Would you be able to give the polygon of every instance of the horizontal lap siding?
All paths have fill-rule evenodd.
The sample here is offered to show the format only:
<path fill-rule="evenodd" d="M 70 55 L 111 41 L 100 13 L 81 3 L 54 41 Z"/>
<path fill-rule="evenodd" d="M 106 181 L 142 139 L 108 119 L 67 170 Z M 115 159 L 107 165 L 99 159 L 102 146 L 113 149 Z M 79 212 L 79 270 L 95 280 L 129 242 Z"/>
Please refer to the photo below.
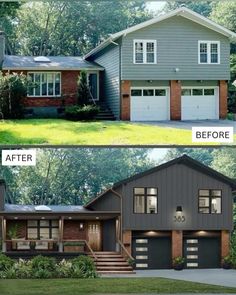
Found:
<path fill-rule="evenodd" d="M 104 98 L 105 100 L 108 104 L 116 118 L 119 119 L 120 117 L 120 67 L 119 63 L 120 57 L 120 50 L 118 45 L 114 45 L 112 44 L 98 56 L 93 59 L 94 61 L 105 68 L 104 72 L 101 74 L 104 75 L 103 80 L 103 85 L 104 89 L 103 92 L 105 97 Z M 103 97 L 100 98 L 103 99 Z"/>
<path fill-rule="evenodd" d="M 229 64 L 230 46 L 228 38 L 196 23 L 179 16 L 176 16 L 169 19 L 129 34 L 123 38 L 122 53 L 122 67 L 121 80 L 128 80 L 200 80 L 228 80 L 230 68 Z M 141 65 L 133 64 L 133 39 L 146 39 L 157 40 L 157 64 L 153 65 Z M 198 65 L 198 40 L 221 41 L 221 65 Z M 177 74 L 174 70 L 176 68 L 181 69 Z"/>
<path fill-rule="evenodd" d="M 186 166 L 182 164 L 177 164 L 136 180 L 129 183 L 123 187 L 123 229 L 142 230 L 217 230 L 221 229 L 232 230 L 232 197 L 231 188 L 227 185 L 215 179 Z M 158 214 L 133 214 L 133 187 L 158 187 Z M 202 188 L 209 189 L 222 189 L 222 214 L 198 214 L 198 190 Z M 183 223 L 174 222 L 174 217 L 177 206 L 182 206 L 184 215 L 187 220 Z"/>

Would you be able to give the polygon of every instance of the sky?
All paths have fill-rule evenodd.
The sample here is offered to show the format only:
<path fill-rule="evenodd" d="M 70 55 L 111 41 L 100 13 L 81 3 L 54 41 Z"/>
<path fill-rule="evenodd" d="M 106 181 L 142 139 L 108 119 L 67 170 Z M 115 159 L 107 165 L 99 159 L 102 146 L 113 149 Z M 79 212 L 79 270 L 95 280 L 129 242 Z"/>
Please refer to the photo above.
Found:
<path fill-rule="evenodd" d="M 148 9 L 156 11 L 160 10 L 165 5 L 165 1 L 147 1 L 147 5 Z"/>

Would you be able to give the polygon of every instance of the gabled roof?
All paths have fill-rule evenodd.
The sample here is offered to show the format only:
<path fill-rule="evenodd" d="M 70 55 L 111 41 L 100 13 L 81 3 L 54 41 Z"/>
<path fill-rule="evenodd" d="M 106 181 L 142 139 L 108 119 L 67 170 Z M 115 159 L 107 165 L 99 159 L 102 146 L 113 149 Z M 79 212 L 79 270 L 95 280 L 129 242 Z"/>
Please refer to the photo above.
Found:
<path fill-rule="evenodd" d="M 84 207 L 84 208 L 88 208 L 98 200 L 99 200 L 108 193 L 110 192 L 117 196 L 117 197 L 121 197 L 120 194 L 119 194 L 111 188 L 108 188 L 108 189 L 99 194 L 99 195 L 87 203 Z"/>
<path fill-rule="evenodd" d="M 23 56 L 5 55 L 2 67 L 3 70 L 104 70 L 104 68 L 93 62 L 89 62 L 85 60 L 81 57 L 71 56 L 52 56 L 46 57 L 50 60 L 48 61 L 41 59 L 37 60 L 36 56 Z"/>
<path fill-rule="evenodd" d="M 190 167 L 191 168 L 205 174 L 218 180 L 231 186 L 233 188 L 231 189 L 236 189 L 236 181 L 224 175 L 201 163 L 186 155 L 184 155 L 180 157 L 163 164 L 145 171 L 141 173 L 135 175 L 116 183 L 113 186 L 114 189 L 118 187 L 123 184 L 125 184 L 132 181 L 155 172 L 165 169 L 173 165 L 178 164 L 183 164 Z"/>
<path fill-rule="evenodd" d="M 126 29 L 114 34 L 111 34 L 110 37 L 103 42 L 83 57 L 85 58 L 85 59 L 97 53 L 119 38 L 133 32 L 151 25 L 155 24 L 172 17 L 175 16 L 180 16 L 184 17 L 221 34 L 227 37 L 232 39 L 236 39 L 236 33 L 233 32 L 220 25 L 201 15 L 185 7 L 181 7 L 168 13 L 154 18 L 150 20 L 143 22 L 139 24 Z"/>

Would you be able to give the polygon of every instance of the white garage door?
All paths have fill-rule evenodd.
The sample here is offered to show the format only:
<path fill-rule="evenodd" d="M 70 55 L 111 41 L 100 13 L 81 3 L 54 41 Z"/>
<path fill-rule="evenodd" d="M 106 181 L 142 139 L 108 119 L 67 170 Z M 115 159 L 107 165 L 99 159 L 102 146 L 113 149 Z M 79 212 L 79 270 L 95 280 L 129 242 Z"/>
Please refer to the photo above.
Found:
<path fill-rule="evenodd" d="M 219 119 L 219 100 L 218 87 L 190 88 L 184 87 L 182 88 L 181 111 L 181 120 L 204 120 L 208 119 L 210 120 L 215 119 Z"/>
<path fill-rule="evenodd" d="M 169 88 L 131 88 L 131 121 L 151 121 L 170 120 L 169 92 Z"/>

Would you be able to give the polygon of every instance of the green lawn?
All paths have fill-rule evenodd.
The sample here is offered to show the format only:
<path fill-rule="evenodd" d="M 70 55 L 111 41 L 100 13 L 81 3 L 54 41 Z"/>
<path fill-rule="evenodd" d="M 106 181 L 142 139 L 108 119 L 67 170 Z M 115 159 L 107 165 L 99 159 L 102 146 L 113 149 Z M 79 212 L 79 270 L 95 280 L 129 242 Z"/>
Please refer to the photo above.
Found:
<path fill-rule="evenodd" d="M 191 145 L 191 130 L 186 130 L 161 127 L 139 123 L 121 122 L 73 122 L 60 119 L 27 119 L 22 120 L 10 120 L 0 122 L 0 144 L 41 144 L 64 145 L 134 145 L 157 145 Z"/>
<path fill-rule="evenodd" d="M 223 287 L 189 282 L 177 280 L 173 280 L 161 278 L 100 278 L 96 279 L 74 279 L 40 280 L 0 280 L 0 294 L 3 295 L 71 295 L 93 293 L 161 293 L 236 293 L 236 288 Z"/>

